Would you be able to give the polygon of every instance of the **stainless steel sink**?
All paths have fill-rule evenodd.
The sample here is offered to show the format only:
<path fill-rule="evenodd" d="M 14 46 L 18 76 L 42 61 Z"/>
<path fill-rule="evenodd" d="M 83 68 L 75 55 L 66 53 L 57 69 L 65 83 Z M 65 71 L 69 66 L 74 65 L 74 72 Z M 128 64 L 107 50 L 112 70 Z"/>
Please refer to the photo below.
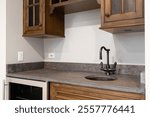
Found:
<path fill-rule="evenodd" d="M 91 75 L 84 77 L 89 80 L 100 81 L 110 81 L 118 79 L 117 78 L 113 76 L 102 76 L 94 75 Z"/>

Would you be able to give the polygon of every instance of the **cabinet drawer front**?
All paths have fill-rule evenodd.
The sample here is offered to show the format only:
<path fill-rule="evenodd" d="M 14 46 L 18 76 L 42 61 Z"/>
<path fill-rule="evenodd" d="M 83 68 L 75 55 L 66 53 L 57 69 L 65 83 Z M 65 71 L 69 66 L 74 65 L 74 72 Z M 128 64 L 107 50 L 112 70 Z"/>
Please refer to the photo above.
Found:
<path fill-rule="evenodd" d="M 93 88 L 85 87 L 81 86 L 71 85 L 55 83 L 51 83 L 50 86 L 50 99 L 55 100 L 59 99 L 64 100 L 126 100 L 131 99 L 129 100 L 138 99 L 144 99 L 144 96 L 141 94 L 128 93 L 115 91 L 110 90 L 106 90 Z"/>

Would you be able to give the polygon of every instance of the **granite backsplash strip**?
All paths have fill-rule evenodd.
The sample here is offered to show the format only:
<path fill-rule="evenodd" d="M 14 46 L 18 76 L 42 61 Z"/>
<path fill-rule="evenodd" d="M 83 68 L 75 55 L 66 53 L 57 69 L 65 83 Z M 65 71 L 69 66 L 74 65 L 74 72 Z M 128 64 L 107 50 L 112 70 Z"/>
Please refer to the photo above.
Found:
<path fill-rule="evenodd" d="M 31 63 L 26 63 L 12 64 L 7 64 L 6 68 L 7 66 L 7 73 L 21 72 L 24 71 L 33 70 L 40 69 L 44 68 L 44 62 L 35 62 Z"/>
<path fill-rule="evenodd" d="M 98 64 L 94 64 L 78 63 L 70 63 L 54 62 L 35 62 L 33 63 L 28 63 L 12 64 L 8 64 L 7 67 L 7 73 L 21 72 L 24 71 L 40 69 L 45 68 L 55 70 L 69 71 L 86 72 L 104 72 L 100 70 L 100 65 Z M 117 69 L 116 73 L 119 74 L 125 74 L 136 75 L 140 75 L 140 72 L 145 71 L 145 66 L 143 65 L 117 65 Z"/>
<path fill-rule="evenodd" d="M 74 71 L 81 72 L 79 71 L 84 72 L 102 72 L 100 69 L 100 68 L 99 64 L 93 64 L 79 63 L 71 63 L 57 62 L 45 62 L 45 63 L 44 67 L 47 68 L 55 70 L 71 71 Z"/>
<path fill-rule="evenodd" d="M 100 65 L 98 64 L 94 64 L 78 63 L 70 63 L 54 62 L 45 62 L 44 68 L 47 68 L 55 70 L 71 71 L 75 71 L 88 72 L 104 72 L 100 70 Z M 145 71 L 145 66 L 143 65 L 117 65 L 117 69 L 116 73 L 119 74 L 124 74 L 137 75 L 141 75 L 139 74 L 143 71 Z"/>
<path fill-rule="evenodd" d="M 136 75 L 140 75 L 141 72 L 145 71 L 145 65 L 117 65 L 117 73 L 119 74 L 123 74 Z"/>

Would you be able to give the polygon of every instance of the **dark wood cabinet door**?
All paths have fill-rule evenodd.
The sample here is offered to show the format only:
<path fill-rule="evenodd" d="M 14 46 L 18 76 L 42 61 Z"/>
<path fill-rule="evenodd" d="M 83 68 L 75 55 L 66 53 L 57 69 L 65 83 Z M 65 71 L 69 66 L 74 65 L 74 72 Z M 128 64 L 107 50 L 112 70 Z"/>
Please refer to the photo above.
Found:
<path fill-rule="evenodd" d="M 107 22 L 112 21 L 125 20 L 139 18 L 143 17 L 143 9 L 144 11 L 143 7 L 144 1 L 142 0 L 104 0 L 105 11 L 104 15 L 105 13 L 105 21 Z"/>
<path fill-rule="evenodd" d="M 23 0 L 23 36 L 32 37 L 64 37 L 64 10 L 61 6 L 61 8 L 56 8 L 52 14 L 50 14 L 50 0 Z"/>
<path fill-rule="evenodd" d="M 24 31 L 24 35 L 28 34 L 32 34 L 30 35 L 37 33 L 35 34 L 39 34 L 43 32 L 43 8 L 44 10 L 43 6 L 44 8 L 43 4 L 44 0 L 24 0 L 23 3 L 24 8 L 23 9 L 24 14 L 23 15 L 23 19 Z"/>
<path fill-rule="evenodd" d="M 101 29 L 102 29 L 109 32 L 114 33 L 131 32 L 139 32 L 144 31 L 144 0 L 101 0 Z"/>

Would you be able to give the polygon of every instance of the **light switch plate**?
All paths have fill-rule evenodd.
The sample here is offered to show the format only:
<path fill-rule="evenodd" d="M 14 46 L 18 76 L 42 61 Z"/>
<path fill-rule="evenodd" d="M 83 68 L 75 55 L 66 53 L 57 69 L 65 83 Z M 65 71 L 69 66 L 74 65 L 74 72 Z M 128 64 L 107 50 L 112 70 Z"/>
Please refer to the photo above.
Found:
<path fill-rule="evenodd" d="M 19 62 L 23 61 L 23 57 L 24 59 L 23 55 L 23 51 L 18 51 L 18 60 Z"/>
<path fill-rule="evenodd" d="M 140 80 L 142 84 L 145 84 L 145 71 L 144 71 L 140 73 Z"/>

